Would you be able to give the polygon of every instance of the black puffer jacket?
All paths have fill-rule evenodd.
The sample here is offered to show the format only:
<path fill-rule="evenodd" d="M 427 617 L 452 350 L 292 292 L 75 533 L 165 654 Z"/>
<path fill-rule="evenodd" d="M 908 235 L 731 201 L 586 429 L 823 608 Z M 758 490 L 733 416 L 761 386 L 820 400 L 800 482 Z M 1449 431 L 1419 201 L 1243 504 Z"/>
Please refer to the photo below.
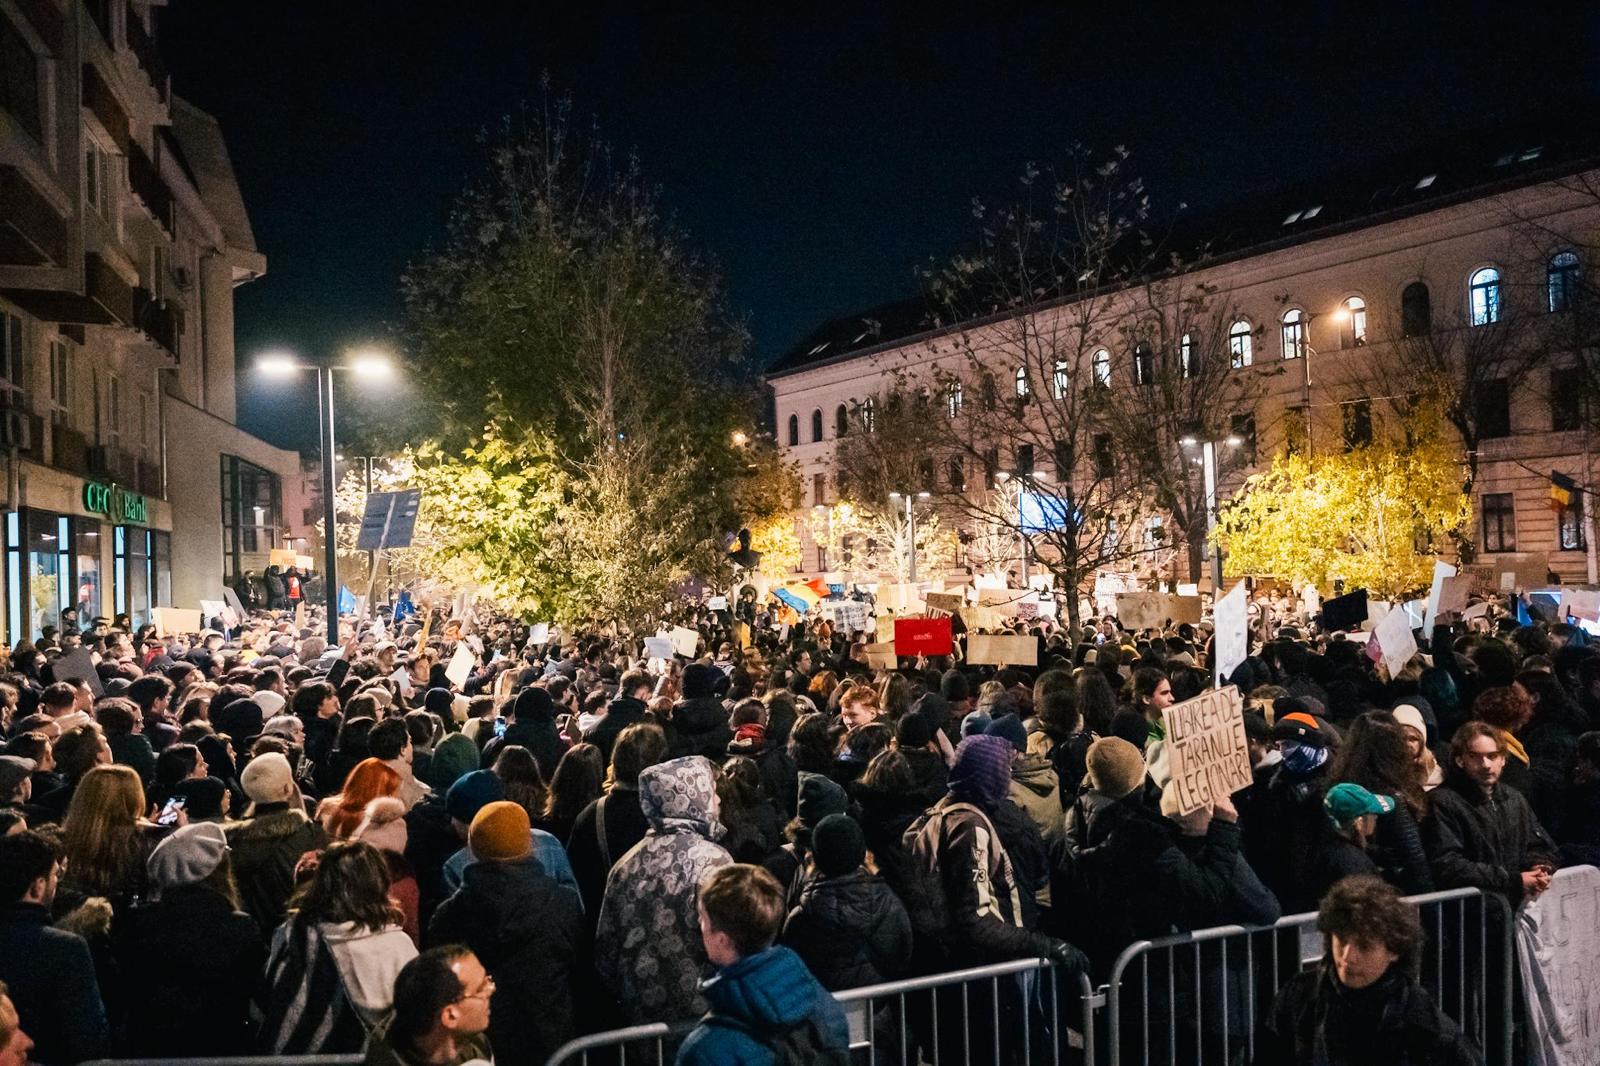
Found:
<path fill-rule="evenodd" d="M 1305 1064 L 1336 1066 L 1474 1066 L 1483 1060 L 1463 1034 L 1416 981 L 1394 969 L 1367 989 L 1350 990 L 1339 984 L 1329 963 L 1295 977 L 1281 991 L 1256 1047 L 1255 1066 L 1299 1066 Z"/>
<path fill-rule="evenodd" d="M 1514 908 L 1523 898 L 1521 875 L 1537 861 L 1556 862 L 1557 849 L 1535 817 L 1530 804 L 1521 793 L 1500 783 L 1488 797 L 1470 779 L 1455 771 L 1442 786 L 1431 793 L 1432 815 L 1424 831 L 1439 889 L 1470 887 L 1502 893 Z"/>
<path fill-rule="evenodd" d="M 726 749 L 732 738 L 732 732 L 728 724 L 728 713 L 722 701 L 714 696 L 683 700 L 674 705 L 669 718 L 667 732 L 670 760 L 695 755 L 705 756 L 719 766 L 726 757 Z"/>
<path fill-rule="evenodd" d="M 912 935 L 910 920 L 900 900 L 882 879 L 862 871 L 839 877 L 814 880 L 804 888 L 798 905 L 790 912 L 780 942 L 796 952 L 819 982 L 831 992 L 894 980 L 908 972 L 911 963 Z"/>
<path fill-rule="evenodd" d="M 543 1063 L 563 1043 L 575 1036 L 574 1007 L 580 960 L 588 957 L 587 934 L 577 893 L 556 884 L 532 857 L 516 862 L 479 862 L 466 867 L 462 888 L 439 906 L 427 927 L 426 946 L 457 943 L 467 945 L 494 976 L 497 987 L 491 1001 L 490 1039 L 500 1063 Z"/>

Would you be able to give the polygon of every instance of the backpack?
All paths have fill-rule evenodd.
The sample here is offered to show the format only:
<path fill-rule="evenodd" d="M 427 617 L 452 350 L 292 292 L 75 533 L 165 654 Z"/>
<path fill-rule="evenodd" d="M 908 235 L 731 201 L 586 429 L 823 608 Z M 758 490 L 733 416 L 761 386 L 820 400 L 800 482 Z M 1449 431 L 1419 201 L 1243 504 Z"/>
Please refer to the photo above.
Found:
<path fill-rule="evenodd" d="M 711 1015 L 705 1019 L 705 1024 L 730 1029 L 743 1033 L 773 1053 L 774 1066 L 807 1066 L 812 1063 L 827 1066 L 850 1066 L 852 1059 L 848 1049 L 827 1048 L 822 1033 L 812 1018 L 808 1017 L 785 1029 L 764 1033 L 758 1032 L 737 1018 Z"/>

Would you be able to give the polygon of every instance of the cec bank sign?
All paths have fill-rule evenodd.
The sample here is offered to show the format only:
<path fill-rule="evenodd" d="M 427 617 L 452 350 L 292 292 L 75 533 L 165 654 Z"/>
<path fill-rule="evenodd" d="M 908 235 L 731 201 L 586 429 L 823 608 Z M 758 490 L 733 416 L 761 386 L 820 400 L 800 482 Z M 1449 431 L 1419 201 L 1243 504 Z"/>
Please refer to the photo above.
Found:
<path fill-rule="evenodd" d="M 101 515 L 116 523 L 146 524 L 148 520 L 147 500 L 145 496 L 129 492 L 114 484 L 90 481 L 84 483 L 83 502 L 85 509 L 91 513 Z"/>

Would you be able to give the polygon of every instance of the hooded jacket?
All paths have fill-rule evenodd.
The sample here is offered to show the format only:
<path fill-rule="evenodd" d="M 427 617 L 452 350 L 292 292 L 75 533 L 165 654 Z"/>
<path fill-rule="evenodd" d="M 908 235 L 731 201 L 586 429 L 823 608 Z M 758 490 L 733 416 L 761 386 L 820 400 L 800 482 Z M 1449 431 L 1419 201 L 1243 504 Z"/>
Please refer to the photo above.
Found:
<path fill-rule="evenodd" d="M 780 941 L 795 952 L 826 990 L 837 991 L 886 982 L 903 976 L 911 967 L 912 929 L 905 907 L 882 879 L 860 870 L 849 875 L 808 881 L 797 906 L 788 915 Z"/>
<path fill-rule="evenodd" d="M 1009 798 L 1037 827 L 1046 847 L 1054 850 L 1065 838 L 1065 822 L 1057 769 L 1048 758 L 1030 754 L 1020 756 L 1013 765 Z"/>
<path fill-rule="evenodd" d="M 488 742 L 483 753 L 482 766 L 492 766 L 499 750 L 508 745 L 520 745 L 527 748 L 533 756 L 540 772 L 546 783 L 550 781 L 566 748 L 556 728 L 554 704 L 547 691 L 541 688 L 527 688 L 520 693 L 513 705 L 514 723 L 509 725 L 504 735 Z"/>
<path fill-rule="evenodd" d="M 426 941 L 430 946 L 459 943 L 471 948 L 495 978 L 497 988 L 491 1000 L 490 1040 L 502 1063 L 542 1063 L 559 1047 L 574 1036 L 574 988 L 581 960 L 588 954 L 581 908 L 575 896 L 555 883 L 531 856 L 515 862 L 480 862 L 466 869 L 462 888 L 438 906 L 428 927 Z"/>
<path fill-rule="evenodd" d="M 728 724 L 728 713 L 721 699 L 712 696 L 681 700 L 673 706 L 666 729 L 669 756 L 674 759 L 700 754 L 718 764 L 726 755 L 726 749 L 732 738 L 732 732 Z"/>
<path fill-rule="evenodd" d="M 678 1066 L 768 1066 L 776 1060 L 770 1041 L 799 1026 L 807 1026 L 809 1045 L 847 1055 L 851 1036 L 842 1009 L 806 968 L 797 955 L 786 947 L 772 947 L 736 962 L 705 983 L 704 995 L 711 1012 L 686 1040 L 677 1057 Z"/>
<path fill-rule="evenodd" d="M 264 943 L 283 921 L 293 886 L 293 872 L 301 856 L 310 851 L 319 851 L 327 846 L 328 838 L 322 826 L 286 804 L 258 805 L 255 816 L 247 820 L 225 824 L 224 829 L 227 838 L 242 909 L 254 918 Z"/>
<path fill-rule="evenodd" d="M 403 966 L 418 954 L 415 944 L 397 924 L 373 931 L 350 923 L 299 922 L 292 919 L 280 926 L 274 935 L 266 969 L 267 989 L 263 1001 L 264 1017 L 260 1041 L 262 1050 L 273 1055 L 331 1054 L 359 1053 L 372 1029 L 391 1010 L 394 982 Z"/>
<path fill-rule="evenodd" d="M 622 1005 L 630 1024 L 690 1018 L 705 1010 L 698 988 L 700 972 L 706 963 L 696 900 L 699 884 L 710 871 L 733 862 L 727 851 L 713 841 L 722 833 L 712 814 L 715 798 L 715 769 L 708 759 L 691 755 L 646 768 L 639 777 L 639 803 L 650 828 L 646 836 L 615 864 L 608 876 L 596 932 L 594 957 L 597 972 Z"/>
<path fill-rule="evenodd" d="M 50 914 L 44 906 L 20 903 L 0 910 L 0 979 L 6 982 L 23 1030 L 36 1042 L 30 1059 L 42 1063 L 72 1063 L 104 1057 L 112 1052 L 107 1015 L 96 980 L 95 964 L 86 940 L 75 933 L 51 927 Z"/>

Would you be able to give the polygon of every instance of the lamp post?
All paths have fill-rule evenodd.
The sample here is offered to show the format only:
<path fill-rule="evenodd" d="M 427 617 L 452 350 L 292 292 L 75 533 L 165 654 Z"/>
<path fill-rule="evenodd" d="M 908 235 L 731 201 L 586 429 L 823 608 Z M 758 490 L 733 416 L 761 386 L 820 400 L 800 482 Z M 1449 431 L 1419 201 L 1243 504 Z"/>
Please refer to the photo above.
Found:
<path fill-rule="evenodd" d="M 266 375 L 286 378 L 306 369 L 316 373 L 322 491 L 324 508 L 325 594 L 327 613 L 326 632 L 329 647 L 338 644 L 338 598 L 335 487 L 336 440 L 334 418 L 334 371 L 345 371 L 359 377 L 375 380 L 386 379 L 393 375 L 394 365 L 386 353 L 373 350 L 346 352 L 341 360 L 303 361 L 288 353 L 270 353 L 257 359 L 256 369 Z"/>
<path fill-rule="evenodd" d="M 892 491 L 889 495 L 891 499 L 903 499 L 908 532 L 908 569 L 907 584 L 917 584 L 916 533 L 914 506 L 914 499 L 929 499 L 930 493 L 926 491 L 920 491 L 915 493 Z"/>
<path fill-rule="evenodd" d="M 1216 444 L 1221 443 L 1229 447 L 1236 447 L 1244 443 L 1238 435 L 1230 435 L 1219 442 L 1208 438 L 1202 440 L 1197 433 L 1189 433 L 1180 439 L 1180 444 L 1187 448 L 1199 447 L 1201 451 L 1207 519 L 1207 536 L 1210 543 L 1210 564 L 1213 587 L 1213 603 L 1221 594 L 1223 576 L 1221 551 L 1215 540 L 1215 534 L 1218 518 Z"/>

